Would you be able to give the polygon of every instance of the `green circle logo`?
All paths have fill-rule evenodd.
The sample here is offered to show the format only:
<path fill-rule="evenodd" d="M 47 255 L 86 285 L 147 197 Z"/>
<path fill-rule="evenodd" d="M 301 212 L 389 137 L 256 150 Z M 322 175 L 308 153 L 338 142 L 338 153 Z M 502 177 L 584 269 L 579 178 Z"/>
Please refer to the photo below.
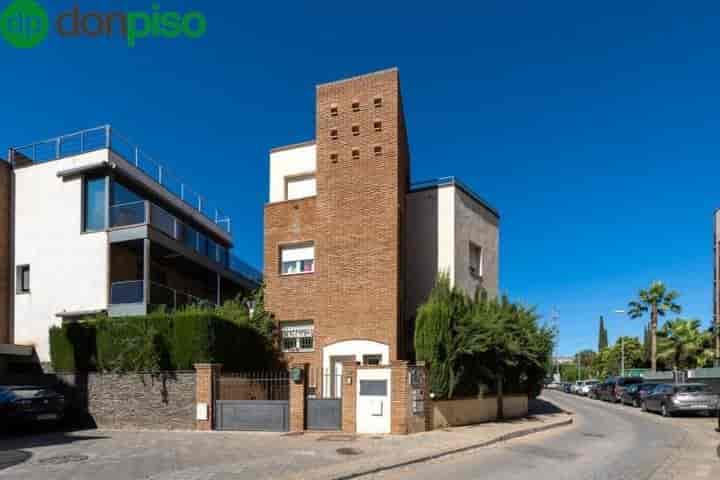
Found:
<path fill-rule="evenodd" d="M 43 41 L 46 37 L 48 33 L 49 23 L 47 14 L 44 8 L 38 4 L 33 0 L 14 0 L 0 15 L 0 33 L 6 41 L 15 47 L 25 49 L 34 47 Z"/>

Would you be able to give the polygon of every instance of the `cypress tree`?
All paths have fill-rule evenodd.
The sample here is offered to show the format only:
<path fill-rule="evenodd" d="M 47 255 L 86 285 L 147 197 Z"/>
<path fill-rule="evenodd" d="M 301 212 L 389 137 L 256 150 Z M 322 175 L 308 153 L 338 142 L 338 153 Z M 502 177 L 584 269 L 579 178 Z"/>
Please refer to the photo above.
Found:
<path fill-rule="evenodd" d="M 599 352 L 608 347 L 608 335 L 604 325 L 604 318 L 602 315 L 600 318 L 599 332 L 598 341 L 598 352 Z"/>

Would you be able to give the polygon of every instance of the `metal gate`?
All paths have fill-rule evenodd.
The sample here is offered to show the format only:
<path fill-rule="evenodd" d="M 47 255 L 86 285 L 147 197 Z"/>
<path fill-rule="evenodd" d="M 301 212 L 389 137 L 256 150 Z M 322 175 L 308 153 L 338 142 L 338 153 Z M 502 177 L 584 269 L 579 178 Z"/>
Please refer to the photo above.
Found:
<path fill-rule="evenodd" d="M 245 373 L 234 374 L 226 373 L 218 377 L 216 387 L 215 416 L 215 426 L 217 430 L 283 431 L 289 431 L 289 383 L 288 372 L 284 370 L 275 372 Z"/>
<path fill-rule="evenodd" d="M 306 409 L 306 428 L 310 430 L 325 430 L 334 431 L 341 430 L 342 426 L 342 400 L 341 395 L 342 391 L 341 374 L 322 373 L 322 370 L 310 370 L 310 380 L 312 387 L 307 398 Z"/>

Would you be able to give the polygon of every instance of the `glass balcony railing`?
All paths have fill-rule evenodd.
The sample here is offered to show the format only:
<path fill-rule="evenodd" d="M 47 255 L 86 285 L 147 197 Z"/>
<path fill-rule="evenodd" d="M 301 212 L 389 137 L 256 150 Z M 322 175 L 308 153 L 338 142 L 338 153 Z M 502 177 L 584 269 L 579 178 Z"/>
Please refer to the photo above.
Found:
<path fill-rule="evenodd" d="M 169 310 L 173 310 L 187 306 L 193 305 L 206 306 L 214 306 L 215 302 L 211 300 L 199 297 L 170 287 L 156 282 L 150 282 L 150 298 L 149 305 L 156 307 L 163 307 Z M 144 280 L 116 281 L 111 284 L 111 294 L 110 303 L 114 305 L 140 303 L 144 302 Z"/>
<path fill-rule="evenodd" d="M 263 281 L 262 273 L 233 255 L 227 249 L 152 202 L 142 200 L 134 202 L 112 205 L 110 209 L 110 228 L 118 228 L 138 225 L 149 224 L 159 231 L 176 240 L 195 252 L 208 258 L 259 285 Z M 148 220 L 147 211 L 150 215 Z"/>
<path fill-rule="evenodd" d="M 192 189 L 191 186 L 181 181 L 169 170 L 108 125 L 89 129 L 18 147 L 11 148 L 9 161 L 14 165 L 19 166 L 36 163 L 42 163 L 66 157 L 103 149 L 110 149 L 182 201 L 199 212 L 229 233 L 231 229 L 231 219 L 212 202 Z"/>
<path fill-rule="evenodd" d="M 113 282 L 111 286 L 110 303 L 114 305 L 123 304 L 142 303 L 144 300 L 144 284 L 143 280 L 132 280 L 130 281 L 125 281 Z"/>
<path fill-rule="evenodd" d="M 110 206 L 110 227 L 112 228 L 135 225 L 144 224 L 146 220 L 146 202 L 141 200 L 122 204 L 118 204 Z"/>

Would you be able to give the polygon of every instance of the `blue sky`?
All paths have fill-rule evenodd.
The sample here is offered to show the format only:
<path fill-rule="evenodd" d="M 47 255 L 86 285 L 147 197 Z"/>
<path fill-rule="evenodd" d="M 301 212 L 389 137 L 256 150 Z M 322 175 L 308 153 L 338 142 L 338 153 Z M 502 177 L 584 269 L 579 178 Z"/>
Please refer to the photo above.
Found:
<path fill-rule="evenodd" d="M 612 314 L 652 280 L 661 279 L 680 292 L 685 313 L 710 323 L 712 303 L 712 213 L 720 204 L 717 178 L 720 171 L 720 5 L 716 2 L 442 2 L 350 2 L 241 2 L 161 0 L 161 10 L 201 10 L 208 18 L 207 34 L 201 39 L 147 39 L 130 49 L 119 38 L 59 38 L 55 33 L 33 50 L 16 50 L 0 40 L 2 58 L 0 144 L 3 148 L 109 122 L 231 213 L 238 255 L 259 267 L 262 262 L 262 209 L 267 197 L 268 150 L 272 147 L 313 138 L 314 84 L 393 66 L 400 68 L 415 180 L 455 174 L 501 210 L 501 288 L 513 298 L 536 306 L 546 318 L 554 305 L 560 313 L 561 354 L 596 346 L 598 316 L 606 315 L 611 341 L 619 334 L 641 335 L 642 323 Z M 78 4 L 82 11 L 150 10 L 151 2 L 41 0 L 52 18 Z"/>

